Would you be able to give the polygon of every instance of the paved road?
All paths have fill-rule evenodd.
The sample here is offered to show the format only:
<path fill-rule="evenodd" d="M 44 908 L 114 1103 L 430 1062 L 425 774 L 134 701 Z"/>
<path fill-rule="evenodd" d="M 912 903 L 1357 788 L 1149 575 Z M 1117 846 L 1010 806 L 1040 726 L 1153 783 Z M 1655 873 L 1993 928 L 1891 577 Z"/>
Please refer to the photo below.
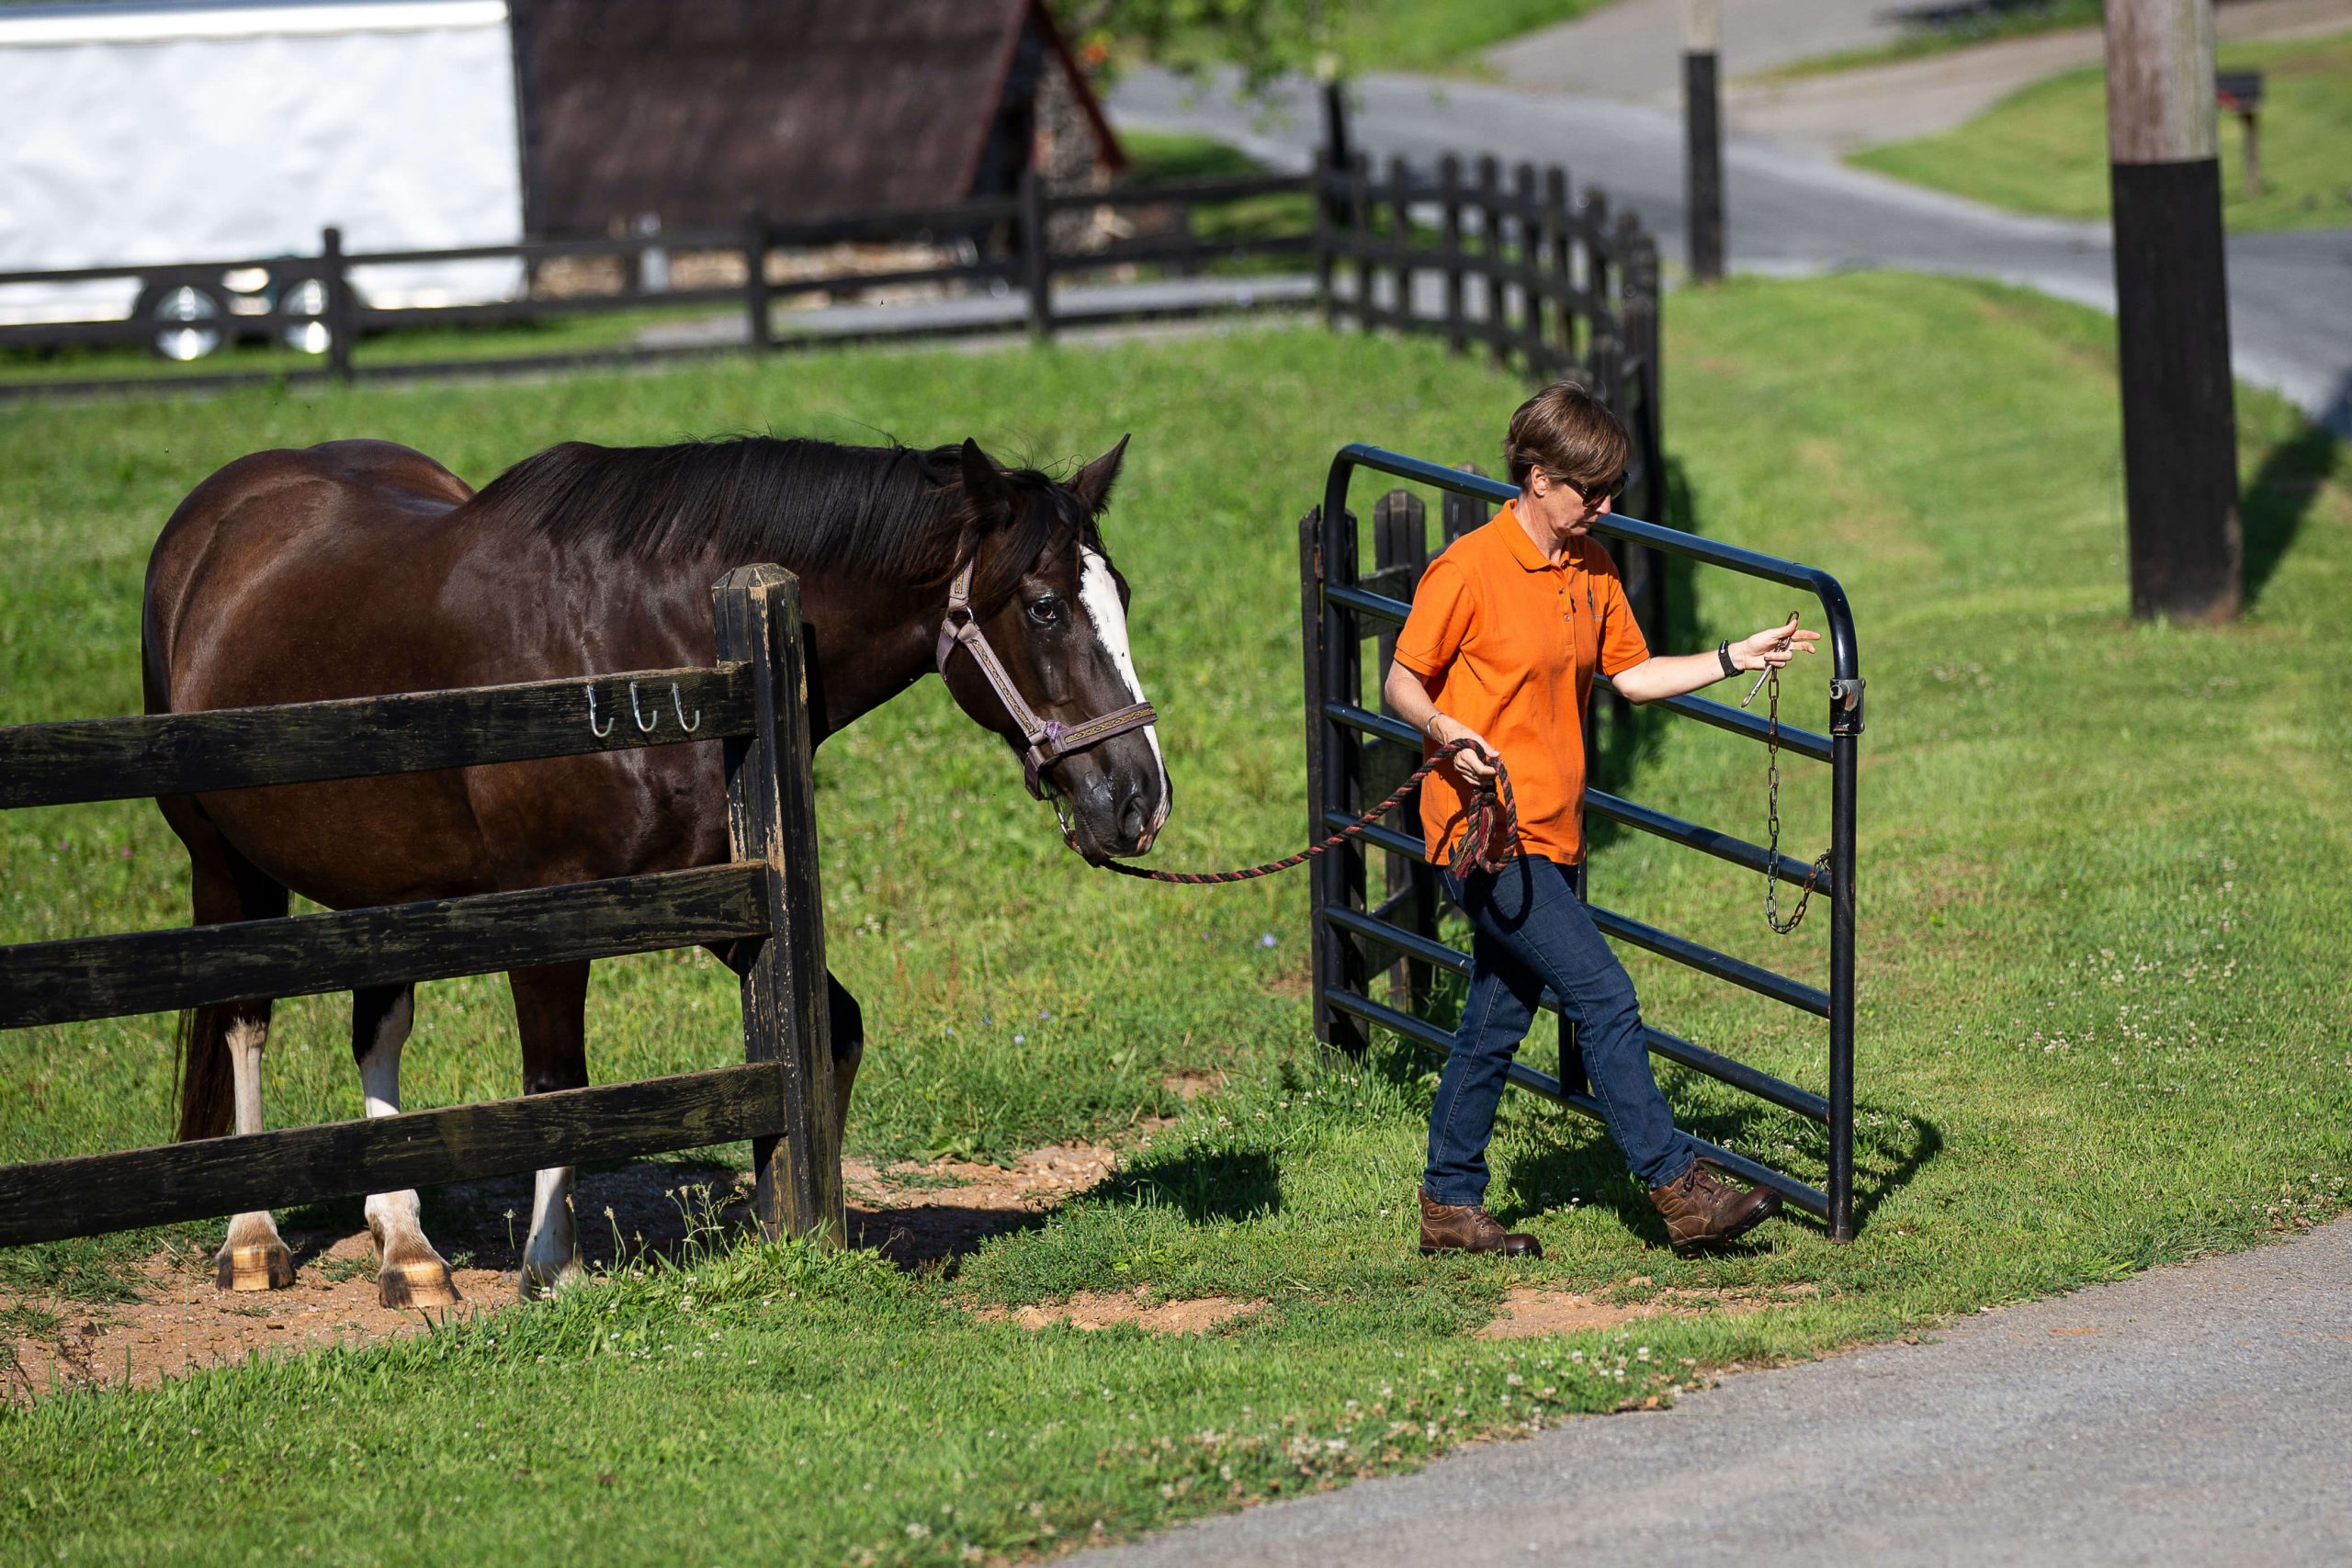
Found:
<path fill-rule="evenodd" d="M 1828 1568 L 1832 1565 L 2229 1565 L 2233 1568 L 2342 1568 L 2352 1549 L 2352 1220 L 2284 1246 L 2173 1268 L 2058 1299 L 1969 1317 L 1921 1346 L 1884 1346 L 1807 1365 L 1736 1376 L 1668 1412 L 1580 1420 L 1529 1439 L 1467 1450 L 1421 1472 L 1175 1529 L 1136 1545 L 1068 1559 L 1085 1568 L 1326 1564 L 1461 1568 L 1542 1561 L 1652 1568 Z"/>
<path fill-rule="evenodd" d="M 1739 270 L 1796 274 L 1860 266 L 1892 266 L 1996 277 L 2111 310 L 2112 265 L 2105 225 L 2019 217 L 1847 167 L 1824 150 L 1758 138 L 1732 137 L 1725 149 L 1731 264 Z M 1368 152 L 1427 163 L 1444 151 L 1492 151 L 1507 158 L 1565 163 L 1577 181 L 1599 186 L 1650 225 L 1668 259 L 1681 254 L 1683 224 L 1681 130 L 1677 112 L 1659 107 L 1376 73 L 1362 82 L 1357 135 Z M 2352 230 L 2245 236 L 2229 245 L 2233 354 L 2241 377 L 2282 391 L 2340 434 L 2352 438 Z M 1205 130 L 1242 146 L 1279 167 L 1306 168 L 1321 127 L 1307 93 L 1286 104 L 1287 120 L 1233 105 L 1224 91 L 1196 91 L 1169 73 L 1145 71 L 1125 77 L 1111 97 L 1113 115 L 1122 124 Z"/>

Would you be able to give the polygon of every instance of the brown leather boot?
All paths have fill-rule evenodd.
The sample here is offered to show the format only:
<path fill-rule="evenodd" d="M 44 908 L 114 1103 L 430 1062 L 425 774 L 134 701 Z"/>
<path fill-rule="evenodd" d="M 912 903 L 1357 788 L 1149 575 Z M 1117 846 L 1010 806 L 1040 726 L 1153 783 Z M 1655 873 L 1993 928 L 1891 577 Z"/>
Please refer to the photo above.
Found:
<path fill-rule="evenodd" d="M 1508 1232 L 1480 1205 L 1447 1205 L 1434 1202 L 1424 1190 L 1419 1195 L 1421 1222 L 1420 1252 L 1425 1256 L 1457 1250 L 1476 1253 L 1498 1253 L 1508 1257 L 1542 1258 L 1541 1245 L 1532 1234 Z"/>
<path fill-rule="evenodd" d="M 1705 1160 L 1696 1160 L 1682 1178 L 1650 1190 L 1650 1198 L 1667 1221 L 1669 1241 L 1676 1255 L 1685 1257 L 1725 1246 L 1781 1209 L 1780 1194 L 1759 1186 L 1744 1191 L 1717 1179 Z"/>

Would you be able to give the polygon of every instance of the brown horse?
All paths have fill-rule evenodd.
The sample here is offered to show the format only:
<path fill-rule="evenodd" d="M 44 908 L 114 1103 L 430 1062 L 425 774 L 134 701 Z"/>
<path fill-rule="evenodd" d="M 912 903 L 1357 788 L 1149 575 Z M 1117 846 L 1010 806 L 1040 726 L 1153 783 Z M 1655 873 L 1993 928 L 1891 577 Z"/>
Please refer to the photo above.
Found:
<path fill-rule="evenodd" d="M 1002 470 L 970 442 L 927 450 L 751 437 L 627 450 L 567 443 L 519 463 L 478 493 L 430 457 L 388 442 L 345 441 L 239 458 L 199 485 L 167 523 L 148 566 L 142 637 L 146 709 L 156 713 L 288 703 L 714 662 L 711 585 L 736 566 L 775 561 L 800 576 L 812 736 L 820 742 L 937 667 L 966 713 L 1023 751 L 1017 723 L 970 659 L 938 640 L 952 581 L 969 566 L 971 615 L 1040 719 L 1069 728 L 1143 700 L 1125 638 L 1126 584 L 1109 562 L 1098 528 L 1126 442 L 1060 483 L 1035 469 Z M 679 745 L 429 773 L 170 797 L 158 803 L 190 855 L 195 923 L 282 916 L 290 890 L 338 909 L 708 865 L 730 857 L 718 746 Z M 1148 850 L 1171 803 L 1156 737 L 1146 726 L 1067 753 L 1042 770 L 1080 852 L 1095 862 Z M 260 1063 L 273 1003 L 263 998 L 199 1008 L 183 1021 L 179 1137 L 261 1131 Z M 511 971 L 526 1094 L 585 1086 L 583 1010 L 588 963 Z M 447 1265 L 423 1234 L 414 1191 L 370 1196 L 366 1205 L 385 1304 L 442 1304 L 457 1299 Z M 400 1054 L 413 1023 L 413 986 L 356 990 L 351 1033 L 368 1116 L 396 1113 Z M 526 1296 L 578 1271 L 569 1167 L 540 1171 L 518 1285 Z M 291 1283 L 291 1257 L 266 1212 L 236 1215 L 216 1261 L 221 1288 L 250 1291 Z M 837 1110 L 844 1110 L 864 1043 L 858 1004 L 830 976 Z"/>

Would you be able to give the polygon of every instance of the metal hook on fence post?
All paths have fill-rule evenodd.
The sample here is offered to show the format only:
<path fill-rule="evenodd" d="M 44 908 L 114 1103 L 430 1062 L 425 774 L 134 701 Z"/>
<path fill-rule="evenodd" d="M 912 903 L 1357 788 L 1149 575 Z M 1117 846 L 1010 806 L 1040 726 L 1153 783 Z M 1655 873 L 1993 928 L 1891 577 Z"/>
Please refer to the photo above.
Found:
<path fill-rule="evenodd" d="M 700 708 L 696 708 L 693 720 L 689 722 L 684 715 L 679 683 L 673 681 L 673 709 L 676 713 L 681 727 L 686 733 L 691 733 L 698 728 L 702 716 Z"/>
<path fill-rule="evenodd" d="M 637 682 L 633 681 L 629 684 L 629 694 L 632 716 L 640 732 L 650 732 L 659 725 L 659 708 L 657 707 L 651 722 L 648 722 L 639 709 Z"/>
<path fill-rule="evenodd" d="M 588 724 L 593 735 L 600 739 L 609 735 L 617 716 L 607 718 L 602 729 L 597 728 L 595 696 L 594 689 L 592 685 L 586 689 L 588 711 Z"/>

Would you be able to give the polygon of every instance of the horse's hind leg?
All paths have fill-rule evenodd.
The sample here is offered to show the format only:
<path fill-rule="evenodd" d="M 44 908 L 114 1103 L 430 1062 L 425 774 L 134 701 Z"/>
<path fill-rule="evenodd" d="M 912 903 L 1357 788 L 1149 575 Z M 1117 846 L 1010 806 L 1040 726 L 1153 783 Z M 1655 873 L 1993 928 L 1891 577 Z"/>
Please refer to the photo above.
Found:
<path fill-rule="evenodd" d="M 294 1281 L 293 1261 L 268 1210 L 235 1214 L 216 1259 L 216 1286 L 226 1291 L 250 1292 L 289 1287 Z M 243 1135 L 264 1131 L 261 1089 L 261 1065 L 269 1028 L 272 1002 L 264 998 L 223 1005 L 218 1027 L 222 1046 L 229 1056 L 233 1080 L 234 1131 Z M 212 1010 L 200 1009 L 191 1037 L 201 1039 L 210 1022 L 202 1016 Z"/>
<path fill-rule="evenodd" d="M 270 1024 L 272 999 L 259 997 L 201 1006 L 185 1015 L 180 1037 L 179 1139 L 187 1140 L 264 1131 L 260 1069 Z M 288 892 L 236 852 L 186 796 L 161 800 L 166 821 L 182 840 L 191 858 L 192 923 L 202 925 L 280 917 L 288 911 Z M 215 1259 L 217 1285 L 223 1291 L 258 1291 L 292 1285 L 293 1261 L 267 1210 L 235 1215 Z"/>
<path fill-rule="evenodd" d="M 447 1266 L 423 1234 L 418 1194 L 413 1190 L 368 1196 L 365 1211 L 377 1258 L 379 1303 L 388 1307 L 447 1306 L 459 1299 Z M 356 989 L 353 994 L 353 1050 L 361 1074 L 366 1111 L 370 1118 L 398 1114 L 401 1109 L 399 1080 L 401 1051 L 413 1024 L 413 986 L 397 985 Z"/>
<path fill-rule="evenodd" d="M 526 1095 L 586 1087 L 588 1080 L 584 1051 L 584 1006 L 590 964 L 581 963 L 514 970 L 509 973 L 523 1054 Z M 580 1263 L 572 1198 L 573 1167 L 542 1168 L 537 1175 L 531 1224 L 518 1275 L 518 1294 L 526 1299 L 556 1290 L 580 1274 Z"/>

